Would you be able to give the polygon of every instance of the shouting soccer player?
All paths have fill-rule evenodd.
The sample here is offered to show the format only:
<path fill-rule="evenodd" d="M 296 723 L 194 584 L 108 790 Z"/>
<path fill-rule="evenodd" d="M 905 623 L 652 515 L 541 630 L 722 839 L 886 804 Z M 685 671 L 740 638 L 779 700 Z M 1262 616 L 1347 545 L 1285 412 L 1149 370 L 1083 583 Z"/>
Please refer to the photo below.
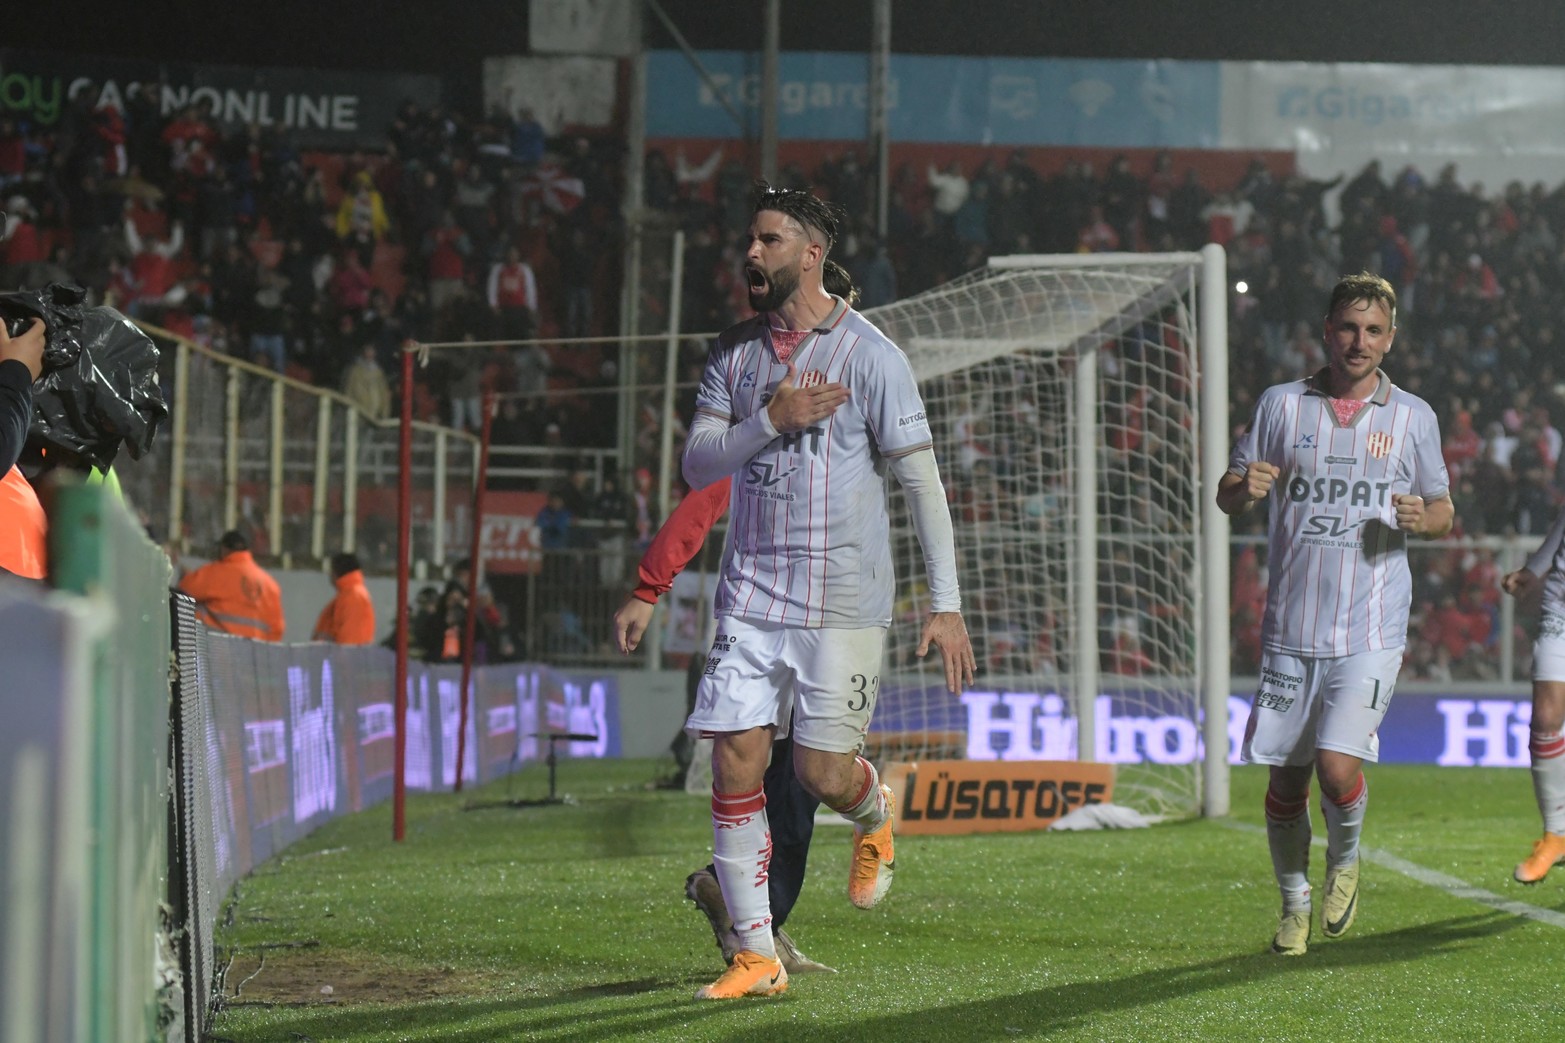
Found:
<path fill-rule="evenodd" d="M 783 927 L 802 889 L 819 801 L 799 784 L 793 770 L 791 736 L 776 741 L 762 784 L 773 844 L 767 880 L 775 949 L 788 975 L 817 972 L 835 973 L 831 967 L 805 956 Z M 685 497 L 662 524 L 638 565 L 638 585 L 612 617 L 617 647 L 625 655 L 635 650 L 651 623 L 654 607 L 660 597 L 671 589 L 674 579 L 699 551 L 712 527 L 727 510 L 731 491 L 730 479 L 723 479 Z M 706 918 L 725 963 L 730 965 L 741 948 L 716 877 L 716 866 L 708 865 L 688 875 L 684 892 Z M 827 292 L 855 306 L 860 295 L 848 272 L 832 260 L 823 261 L 822 283 Z"/>
<path fill-rule="evenodd" d="M 873 908 L 889 887 L 894 864 L 892 797 L 868 761 L 858 756 L 873 713 L 894 589 L 885 472 L 892 470 L 906 494 L 926 563 L 932 608 L 917 652 L 938 646 L 951 691 L 974 676 L 973 652 L 960 612 L 952 527 L 924 409 L 906 356 L 872 324 L 822 287 L 822 265 L 838 233 L 834 208 L 806 192 L 762 187 L 752 216 L 746 260 L 750 304 L 759 314 L 721 334 L 707 361 L 683 458 L 684 475 L 695 490 L 732 475 L 730 540 L 722 563 L 716 602 L 717 632 L 687 729 L 713 738 L 714 867 L 741 946 L 727 972 L 696 994 L 703 1000 L 774 994 L 787 988 L 787 974 L 774 949 L 767 882 L 771 844 L 762 783 L 774 737 L 792 726 L 796 777 L 805 788 L 855 825 L 848 897 L 859 908 Z"/>
<path fill-rule="evenodd" d="M 1334 287 L 1324 325 L 1327 366 L 1309 378 L 1266 389 L 1219 485 L 1217 505 L 1232 516 L 1270 499 L 1268 585 L 1259 688 L 1254 699 L 1242 749 L 1245 760 L 1272 766 L 1265 806 L 1270 851 L 1282 898 L 1282 913 L 1271 951 L 1285 955 L 1305 954 L 1311 929 L 1309 785 L 1312 772 L 1319 780 L 1328 841 L 1322 931 L 1329 939 L 1345 934 L 1356 916 L 1359 875 L 1358 845 L 1368 797 L 1361 763 L 1378 759 L 1378 729 L 1391 698 L 1403 656 L 1412 594 L 1405 542 L 1409 534 L 1432 540 L 1448 533 L 1455 517 L 1436 418 L 1427 403 L 1395 386 L 1379 367 L 1395 337 L 1396 292 L 1383 278 L 1368 273 L 1343 277 Z"/>
<path fill-rule="evenodd" d="M 1535 795 L 1543 822 L 1544 835 L 1535 842 L 1531 854 L 1514 869 L 1514 879 L 1525 884 L 1539 883 L 1554 865 L 1565 859 L 1565 733 L 1565 603 L 1565 510 L 1561 511 L 1541 546 L 1521 568 L 1503 577 L 1503 590 L 1521 599 L 1530 595 L 1542 584 L 1541 617 L 1533 648 L 1532 704 L 1529 745 Z"/>

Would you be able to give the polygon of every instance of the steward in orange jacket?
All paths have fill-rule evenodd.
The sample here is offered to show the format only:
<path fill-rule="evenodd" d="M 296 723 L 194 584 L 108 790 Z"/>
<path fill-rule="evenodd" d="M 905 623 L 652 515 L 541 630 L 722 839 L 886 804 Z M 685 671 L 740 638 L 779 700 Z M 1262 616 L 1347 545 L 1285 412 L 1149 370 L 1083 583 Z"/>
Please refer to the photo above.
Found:
<path fill-rule="evenodd" d="M 33 319 L 26 330 L 14 338 L 9 335 L 4 319 L 0 319 L 0 569 L 31 579 L 43 579 L 46 573 L 46 517 L 31 484 L 14 465 L 23 449 L 32 413 L 31 386 L 40 374 L 46 339 L 45 323 Z"/>
<path fill-rule="evenodd" d="M 373 606 L 358 559 L 352 553 L 338 553 L 331 558 L 331 570 L 337 594 L 322 611 L 314 628 L 312 639 L 346 645 L 372 644 L 374 640 L 375 622 Z"/>
<path fill-rule="evenodd" d="M 273 578 L 254 562 L 247 540 L 236 530 L 224 534 L 219 543 L 221 558 L 188 574 L 180 582 L 179 589 L 198 601 L 198 618 L 207 625 L 219 631 L 260 640 L 281 642 L 285 627 L 279 587 Z"/>

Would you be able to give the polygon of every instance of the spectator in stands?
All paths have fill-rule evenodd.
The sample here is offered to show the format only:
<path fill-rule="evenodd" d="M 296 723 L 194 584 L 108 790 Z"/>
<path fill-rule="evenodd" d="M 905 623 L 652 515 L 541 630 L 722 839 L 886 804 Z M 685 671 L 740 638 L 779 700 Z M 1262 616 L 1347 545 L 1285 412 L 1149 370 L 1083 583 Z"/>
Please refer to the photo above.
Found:
<path fill-rule="evenodd" d="M 507 248 L 505 262 L 493 264 L 489 274 L 487 288 L 487 297 L 490 307 L 497 317 L 502 336 L 507 339 L 524 340 L 533 338 L 537 329 L 538 299 L 537 281 L 530 265 L 523 261 L 520 249 L 514 245 Z"/>
<path fill-rule="evenodd" d="M 37 223 L 37 212 L 32 203 L 25 195 L 16 194 L 6 201 L 0 225 L 0 278 L 6 286 L 18 286 L 29 281 L 32 267 L 44 261 L 46 257 Z"/>
<path fill-rule="evenodd" d="M 253 560 L 248 539 L 235 529 L 222 535 L 218 545 L 218 560 L 186 574 L 177 588 L 197 600 L 197 617 L 207 626 L 222 632 L 264 641 L 280 642 L 286 629 L 279 585 Z"/>
<path fill-rule="evenodd" d="M 510 128 L 509 143 L 511 157 L 518 163 L 528 167 L 537 165 L 542 159 L 546 148 L 547 138 L 545 131 L 531 108 L 524 106 L 517 110 L 516 117 Z"/>
<path fill-rule="evenodd" d="M 950 230 L 957 214 L 969 197 L 970 183 L 963 173 L 960 162 L 951 161 L 942 172 L 931 162 L 927 175 L 929 187 L 933 195 L 932 207 L 942 228 Z"/>
<path fill-rule="evenodd" d="M 453 212 L 457 222 L 469 236 L 475 254 L 480 257 L 488 257 L 493 237 L 493 210 L 496 191 L 495 185 L 485 178 L 481 166 L 476 162 L 469 162 L 453 193 Z"/>
<path fill-rule="evenodd" d="M 367 343 L 345 373 L 343 387 L 344 394 L 369 418 L 378 420 L 388 418 L 391 412 L 391 389 L 386 373 L 379 363 L 375 346 Z"/>
<path fill-rule="evenodd" d="M 178 305 L 184 300 L 185 292 L 178 282 L 176 262 L 183 248 L 184 232 L 182 223 L 174 220 L 168 239 L 155 236 L 141 237 L 134 221 L 127 219 L 123 224 L 126 241 L 131 253 L 129 276 L 134 295 L 127 303 L 126 311 L 135 318 L 153 318 L 165 308 Z"/>
<path fill-rule="evenodd" d="M 546 506 L 539 511 L 535 519 L 535 524 L 539 531 L 539 545 L 546 552 L 566 550 L 572 546 L 574 516 L 567 506 L 562 491 L 556 490 L 548 494 Z"/>
<path fill-rule="evenodd" d="M 360 312 L 368 307 L 371 293 L 374 287 L 372 274 L 363 266 L 360 256 L 355 251 L 349 250 L 342 254 L 342 266 L 331 276 L 327 287 L 333 305 L 339 314 L 352 314 Z"/>
<path fill-rule="evenodd" d="M 425 236 L 421 249 L 426 265 L 425 271 L 431 307 L 438 313 L 466 294 L 467 262 L 473 251 L 470 239 L 457 223 L 451 211 L 446 209 L 441 215 L 440 224 Z"/>
<path fill-rule="evenodd" d="M 352 191 L 344 195 L 338 208 L 335 222 L 336 232 L 344 247 L 354 253 L 364 268 L 372 267 L 376 244 L 384 238 L 389 228 L 389 222 L 382 195 L 375 186 L 372 175 L 367 171 L 360 170 L 353 178 Z"/>
<path fill-rule="evenodd" d="M 361 565 L 356 555 L 341 551 L 330 558 L 330 572 L 336 593 L 319 616 L 312 633 L 312 640 L 330 642 L 343 645 L 367 645 L 373 643 L 375 622 L 373 602 L 367 590 Z"/>

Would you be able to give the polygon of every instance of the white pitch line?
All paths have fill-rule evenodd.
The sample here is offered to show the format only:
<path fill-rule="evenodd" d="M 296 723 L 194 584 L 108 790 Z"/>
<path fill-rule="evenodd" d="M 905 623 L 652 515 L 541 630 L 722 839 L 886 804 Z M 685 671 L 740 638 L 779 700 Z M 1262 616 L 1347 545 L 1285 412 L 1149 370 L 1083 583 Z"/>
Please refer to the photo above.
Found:
<path fill-rule="evenodd" d="M 1472 885 L 1456 877 L 1427 868 L 1386 851 L 1360 846 L 1361 858 L 1375 865 L 1390 869 L 1423 884 L 1441 890 L 1454 897 L 1469 900 L 1514 915 L 1565 929 L 1565 913 L 1518 901 Z M 1224 825 L 1237 830 L 1265 835 L 1265 828 L 1252 823 L 1218 820 Z M 1316 836 L 1312 842 L 1315 846 L 1325 847 L 1325 839 Z"/>

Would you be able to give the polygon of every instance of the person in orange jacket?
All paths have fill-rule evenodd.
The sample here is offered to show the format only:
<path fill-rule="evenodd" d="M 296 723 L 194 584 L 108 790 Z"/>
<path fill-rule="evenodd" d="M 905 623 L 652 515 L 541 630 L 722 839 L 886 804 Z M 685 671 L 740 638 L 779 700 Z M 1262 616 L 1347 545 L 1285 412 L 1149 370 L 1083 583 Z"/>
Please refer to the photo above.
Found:
<path fill-rule="evenodd" d="M 324 607 L 315 625 L 311 640 L 331 642 L 344 645 L 361 645 L 374 643 L 375 620 L 372 600 L 366 588 L 361 565 L 355 554 L 343 552 L 332 556 L 330 563 L 331 575 L 338 594 Z"/>
<path fill-rule="evenodd" d="M 181 580 L 178 588 L 198 601 L 198 618 L 208 626 L 223 632 L 265 641 L 281 642 L 285 626 L 279 586 L 253 559 L 246 538 L 237 531 L 228 531 L 219 540 L 219 560 L 192 571 Z"/>
<path fill-rule="evenodd" d="M 41 373 L 46 337 L 45 323 L 32 319 L 25 330 L 13 338 L 9 335 L 4 320 L 0 318 L 0 569 L 30 579 L 43 579 L 46 573 L 46 518 L 31 485 L 15 465 L 25 442 L 32 413 L 31 386 Z"/>

